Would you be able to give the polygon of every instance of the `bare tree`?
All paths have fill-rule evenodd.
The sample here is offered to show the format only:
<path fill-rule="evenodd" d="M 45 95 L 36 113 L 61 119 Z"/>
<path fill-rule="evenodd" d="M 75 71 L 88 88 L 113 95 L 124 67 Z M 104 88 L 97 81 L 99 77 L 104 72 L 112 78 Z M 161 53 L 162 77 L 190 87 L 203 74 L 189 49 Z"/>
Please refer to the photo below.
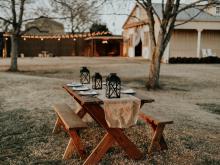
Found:
<path fill-rule="evenodd" d="M 12 43 L 11 60 L 11 65 L 10 70 L 13 71 L 17 71 L 17 64 L 18 46 L 18 40 L 20 33 L 23 19 L 23 15 L 24 9 L 25 0 L 15 1 L 17 0 L 1 0 L 0 5 L 1 10 L 5 12 L 3 13 L 5 14 L 0 16 L 0 19 L 6 27 L 11 26 L 12 28 L 12 35 L 11 39 Z M 1 13 L 2 14 L 3 12 Z"/>
<path fill-rule="evenodd" d="M 52 0 L 51 3 L 52 5 L 60 15 L 65 16 L 66 19 L 72 33 L 78 32 L 82 32 L 89 29 L 89 28 L 96 19 L 96 12 L 98 8 L 97 5 L 98 3 L 94 0 L 87 1 L 77 0 L 72 1 L 66 0 Z"/>
<path fill-rule="evenodd" d="M 151 60 L 149 76 L 147 84 L 147 87 L 153 89 L 159 88 L 160 69 L 160 65 L 162 57 L 167 46 L 170 40 L 172 33 L 176 26 L 181 25 L 176 23 L 178 15 L 184 11 L 189 10 L 196 7 L 198 12 L 193 15 L 190 16 L 189 19 L 180 24 L 184 24 L 192 20 L 207 8 L 214 5 L 219 4 L 220 4 L 220 0 L 195 0 L 195 1 L 188 4 L 182 5 L 180 4 L 182 0 L 162 0 L 161 7 L 161 11 L 158 11 L 155 7 L 151 0 L 136 0 L 136 1 L 146 12 L 148 17 L 149 29 L 149 33 L 151 44 L 152 60 Z M 159 21 L 159 33 L 156 33 L 155 28 L 155 23 Z"/>
<path fill-rule="evenodd" d="M 23 23 L 31 19 L 24 20 L 24 18 L 25 14 L 31 16 L 29 15 L 34 16 L 32 12 L 26 13 L 25 12 L 26 10 L 25 5 L 33 3 L 29 0 L 1 0 L 0 3 L 0 24 L 3 31 L 5 32 L 9 31 L 11 34 L 11 60 L 10 71 L 17 71 L 17 67 L 18 47 L 18 43 L 20 36 L 26 32 L 24 31 L 22 31 Z M 40 13 L 39 11 L 38 14 Z"/>

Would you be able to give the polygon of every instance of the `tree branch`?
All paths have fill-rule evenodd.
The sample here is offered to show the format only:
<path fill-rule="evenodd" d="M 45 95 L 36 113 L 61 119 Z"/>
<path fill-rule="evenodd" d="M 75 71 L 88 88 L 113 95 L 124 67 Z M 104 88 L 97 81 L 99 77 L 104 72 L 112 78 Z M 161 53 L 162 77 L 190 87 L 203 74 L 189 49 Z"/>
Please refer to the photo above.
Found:
<path fill-rule="evenodd" d="M 193 18 L 195 18 L 202 12 L 204 11 L 200 10 L 196 15 L 193 16 L 192 15 L 190 19 L 184 21 L 184 22 L 177 24 L 173 25 L 176 27 L 187 23 L 193 20 L 195 19 Z"/>
<path fill-rule="evenodd" d="M 2 21 L 6 22 L 10 24 L 13 24 L 13 22 L 11 22 L 11 21 L 4 18 L 0 16 L 0 20 L 4 20 Z"/>
<path fill-rule="evenodd" d="M 17 22 L 16 13 L 15 0 L 11 0 L 11 8 L 13 20 L 13 26 L 16 27 Z"/>
<path fill-rule="evenodd" d="M 20 33 L 20 31 L 22 24 L 23 20 L 22 22 L 23 19 L 24 7 L 25 0 L 21 0 L 20 5 L 20 11 L 19 15 L 18 24 L 19 27 L 17 33 Z"/>
<path fill-rule="evenodd" d="M 187 5 L 186 5 L 177 11 L 178 14 L 181 13 L 181 12 L 191 8 L 196 8 L 197 6 L 197 8 L 201 7 L 206 6 L 206 8 L 207 8 L 214 5 L 219 5 L 220 3 L 220 1 L 218 0 L 214 0 L 210 1 L 209 0 L 207 4 L 200 4 L 203 2 L 207 2 L 207 0 L 199 0 L 197 1 L 196 1 Z"/>
<path fill-rule="evenodd" d="M 152 43 L 152 48 L 156 46 L 155 30 L 155 22 L 153 14 L 152 8 L 147 7 L 150 6 L 152 6 L 151 0 L 147 0 L 147 4 L 144 0 L 141 0 L 141 3 L 140 0 L 136 0 L 137 3 L 144 8 L 146 12 L 149 20 L 149 32 Z"/>

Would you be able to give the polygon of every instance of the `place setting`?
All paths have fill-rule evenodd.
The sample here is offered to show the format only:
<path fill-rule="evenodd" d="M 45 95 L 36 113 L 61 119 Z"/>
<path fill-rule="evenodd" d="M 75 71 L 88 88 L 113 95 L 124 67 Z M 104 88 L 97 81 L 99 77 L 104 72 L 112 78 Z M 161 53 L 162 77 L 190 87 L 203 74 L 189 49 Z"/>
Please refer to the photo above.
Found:
<path fill-rule="evenodd" d="M 101 74 L 97 72 L 96 71 L 92 77 L 90 76 L 90 72 L 88 68 L 84 66 L 80 70 L 80 82 L 74 82 L 66 84 L 69 88 L 70 86 L 72 90 L 80 92 L 77 94 L 85 96 L 89 96 L 104 95 L 101 97 L 112 98 L 120 98 L 122 93 L 124 95 L 122 96 L 129 95 L 134 95 L 136 92 L 132 89 L 131 88 L 127 89 L 123 86 L 121 86 L 121 81 L 119 77 L 118 77 L 116 73 L 111 73 L 107 76 L 105 81 L 103 81 L 103 78 Z M 90 80 L 91 78 L 92 82 L 91 84 Z"/>

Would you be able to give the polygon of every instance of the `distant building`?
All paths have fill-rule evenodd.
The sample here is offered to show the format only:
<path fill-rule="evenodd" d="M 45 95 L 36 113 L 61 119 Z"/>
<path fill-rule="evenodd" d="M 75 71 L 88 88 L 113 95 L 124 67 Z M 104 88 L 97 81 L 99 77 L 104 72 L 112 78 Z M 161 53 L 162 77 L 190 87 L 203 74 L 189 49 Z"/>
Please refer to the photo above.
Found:
<path fill-rule="evenodd" d="M 176 27 L 173 33 L 170 41 L 164 53 L 163 62 L 168 62 L 170 57 L 203 57 L 211 54 L 216 55 L 220 57 L 220 6 L 209 7 L 205 12 L 200 13 L 195 19 L 185 24 Z M 123 38 L 124 42 L 123 47 L 123 55 L 125 56 L 132 57 L 141 56 L 147 59 L 151 59 L 151 54 L 150 45 L 148 20 L 146 12 L 140 5 L 136 4 L 123 26 Z M 181 13 L 177 18 L 176 24 L 181 23 L 189 19 L 191 15 L 198 13 L 198 9 L 190 9 Z M 161 18 L 161 4 L 154 4 L 154 7 Z M 159 23 L 156 19 L 155 26 L 155 32 L 158 33 L 159 31 Z"/>
<path fill-rule="evenodd" d="M 88 56 L 122 56 L 123 54 L 123 40 L 122 36 L 96 36 L 92 37 L 89 37 L 85 38 L 86 43 L 87 41 L 87 45 L 85 51 L 85 52 L 87 55 Z"/>
<path fill-rule="evenodd" d="M 29 31 L 21 37 L 19 41 L 19 57 L 46 57 L 51 56 L 49 57 L 62 56 L 122 56 L 122 52 L 123 42 L 122 36 L 113 36 L 108 32 L 79 33 L 71 34 L 73 33 L 64 33 L 64 26 L 60 23 L 53 20 L 46 18 L 42 17 L 34 21 L 27 23 L 24 29 Z M 4 50 L 0 52 L 4 58 L 10 56 L 10 37 L 9 33 L 3 40 L 5 44 L 3 46 Z M 0 40 L 0 47 L 1 45 L 1 38 Z"/>
<path fill-rule="evenodd" d="M 63 34 L 64 32 L 64 28 L 63 24 L 58 22 L 51 19 L 49 19 L 45 17 L 40 17 L 40 18 L 35 20 L 31 22 L 28 22 L 25 26 L 25 30 L 30 29 L 26 34 Z"/>

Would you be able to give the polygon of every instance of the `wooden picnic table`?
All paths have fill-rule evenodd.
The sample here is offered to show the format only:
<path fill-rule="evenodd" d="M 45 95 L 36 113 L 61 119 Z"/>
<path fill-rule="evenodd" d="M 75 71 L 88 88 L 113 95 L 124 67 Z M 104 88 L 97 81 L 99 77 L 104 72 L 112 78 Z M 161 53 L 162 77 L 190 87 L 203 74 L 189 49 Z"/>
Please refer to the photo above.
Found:
<path fill-rule="evenodd" d="M 103 101 L 96 97 L 79 95 L 79 92 L 73 90 L 69 87 L 65 85 L 65 86 L 62 87 L 81 105 L 81 108 L 77 114 L 82 119 L 87 112 L 101 127 L 103 127 L 106 131 L 106 133 L 100 142 L 86 159 L 84 163 L 85 165 L 88 164 L 96 164 L 103 156 L 108 150 L 115 142 L 126 152 L 129 157 L 136 160 L 142 158 L 143 154 L 137 147 L 134 143 L 129 140 L 127 136 L 123 133 L 123 129 L 119 128 L 110 128 L 107 123 L 105 119 L 105 116 L 104 111 L 102 107 Z M 142 107 L 144 103 L 150 103 L 154 101 L 153 99 L 141 99 L 141 107 Z"/>

